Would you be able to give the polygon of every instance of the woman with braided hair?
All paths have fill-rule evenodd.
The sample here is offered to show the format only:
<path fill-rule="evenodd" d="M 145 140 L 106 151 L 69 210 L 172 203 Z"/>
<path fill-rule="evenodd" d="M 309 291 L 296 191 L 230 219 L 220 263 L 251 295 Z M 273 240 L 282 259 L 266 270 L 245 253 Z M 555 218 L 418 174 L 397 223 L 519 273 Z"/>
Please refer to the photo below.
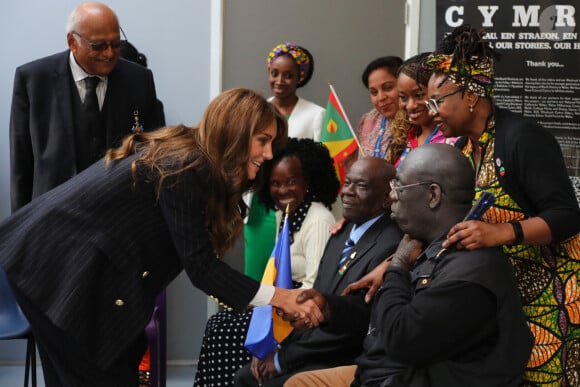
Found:
<path fill-rule="evenodd" d="M 533 120 L 497 107 L 494 103 L 494 53 L 482 37 L 484 32 L 475 30 L 468 25 L 463 25 L 444 38 L 438 49 L 425 60 L 425 68 L 433 73 L 428 84 L 429 99 L 427 105 L 436 123 L 446 137 L 461 136 L 456 144 L 470 161 L 476 172 L 476 199 L 484 192 L 492 192 L 496 198 L 495 205 L 488 210 L 480 221 L 471 220 L 459 223 L 450 230 L 443 247 L 472 250 L 477 248 L 500 246 L 512 262 L 529 328 L 535 336 L 535 344 L 522 385 L 563 386 L 580 386 L 580 292 L 577 286 L 580 274 L 580 212 L 558 143 L 550 133 Z"/>
<path fill-rule="evenodd" d="M 399 110 L 396 114 L 390 129 L 392 136 L 391 144 L 387 149 L 385 159 L 397 168 L 410 151 L 422 145 L 432 143 L 441 143 L 454 144 L 456 137 L 446 138 L 439 129 L 425 104 L 427 97 L 427 86 L 430 75 L 422 66 L 422 62 L 429 54 L 423 53 L 408 58 L 402 63 L 397 72 L 397 86 L 399 97 Z"/>

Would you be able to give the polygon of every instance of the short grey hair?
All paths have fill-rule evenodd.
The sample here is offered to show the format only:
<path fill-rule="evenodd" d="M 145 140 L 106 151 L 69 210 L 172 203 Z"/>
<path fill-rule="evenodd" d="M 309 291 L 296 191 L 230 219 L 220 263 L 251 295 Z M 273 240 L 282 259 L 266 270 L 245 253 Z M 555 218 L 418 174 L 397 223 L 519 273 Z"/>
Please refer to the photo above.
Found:
<path fill-rule="evenodd" d="M 70 14 L 67 20 L 66 27 L 66 34 L 71 33 L 77 29 L 78 24 L 80 20 L 80 12 L 78 12 L 78 8 L 77 6 Z"/>

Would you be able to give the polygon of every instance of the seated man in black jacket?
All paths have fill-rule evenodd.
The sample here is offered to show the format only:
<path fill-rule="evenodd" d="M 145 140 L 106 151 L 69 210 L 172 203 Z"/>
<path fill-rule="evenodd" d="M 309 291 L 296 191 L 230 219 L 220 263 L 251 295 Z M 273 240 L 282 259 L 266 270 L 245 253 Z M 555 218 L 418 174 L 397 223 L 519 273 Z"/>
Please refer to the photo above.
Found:
<path fill-rule="evenodd" d="M 468 160 L 457 149 L 444 144 L 431 144 L 419 147 L 411 152 L 397 172 L 397 178 L 391 183 L 392 217 L 406 234 L 393 257 L 374 301 L 363 354 L 356 359 L 356 365 L 301 373 L 288 380 L 286 387 L 307 386 L 430 386 L 461 387 L 518 386 L 532 348 L 533 339 L 524 319 L 511 265 L 500 249 L 486 248 L 469 251 L 457 247 L 446 249 L 441 247 L 449 229 L 464 217 L 470 208 L 474 192 L 474 172 Z M 357 321 L 349 317 L 358 314 L 361 306 L 357 296 L 323 296 L 310 289 L 298 297 L 305 300 L 313 297 L 318 305 L 323 307 L 328 330 L 352 330 Z M 299 326 L 304 322 L 296 321 L 294 325 Z"/>
<path fill-rule="evenodd" d="M 389 180 L 395 177 L 395 168 L 384 160 L 376 158 L 365 158 L 357 161 L 352 165 L 347 175 L 341 194 L 343 215 L 347 222 L 338 233 L 329 239 L 320 263 L 318 274 L 313 287 L 321 292 L 339 295 L 348 284 L 361 278 L 394 252 L 403 235 L 394 222 L 390 220 Z M 362 350 L 362 343 L 369 320 L 370 306 L 361 300 L 361 312 L 349 318 L 357 321 L 359 329 L 342 332 L 329 332 L 322 328 L 314 328 L 303 330 L 295 330 L 283 341 L 279 350 L 262 360 L 253 357 L 252 362 L 238 371 L 235 378 L 235 386 L 282 386 L 285 380 L 296 372 L 353 363 L 354 359 Z M 346 250 L 348 240 L 352 241 Z"/>

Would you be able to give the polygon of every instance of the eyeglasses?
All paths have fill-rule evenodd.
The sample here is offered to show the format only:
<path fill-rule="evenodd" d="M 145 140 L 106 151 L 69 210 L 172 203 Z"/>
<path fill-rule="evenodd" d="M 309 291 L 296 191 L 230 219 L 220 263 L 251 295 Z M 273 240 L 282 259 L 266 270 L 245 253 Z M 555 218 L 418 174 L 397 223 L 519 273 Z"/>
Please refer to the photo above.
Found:
<path fill-rule="evenodd" d="M 77 32 L 76 31 L 72 31 L 73 34 L 76 35 L 82 39 L 91 49 L 91 50 L 99 52 L 105 51 L 109 46 L 113 49 L 119 49 L 121 44 L 121 40 L 116 40 L 108 42 L 104 42 L 96 43 L 91 41 L 87 39 Z"/>
<path fill-rule="evenodd" d="M 394 194 L 396 200 L 399 200 L 399 192 L 404 189 L 423 185 L 427 185 L 434 184 L 433 182 L 421 182 L 405 185 L 397 185 L 398 183 L 396 179 L 394 179 L 389 181 L 389 183 L 391 190 Z"/>
<path fill-rule="evenodd" d="M 464 88 L 458 88 L 452 92 L 444 95 L 438 98 L 439 99 L 434 99 L 432 98 L 425 101 L 424 102 L 430 113 L 432 113 L 435 115 L 439 114 L 439 108 L 438 104 L 442 102 L 444 99 L 457 93 L 464 90 Z"/>

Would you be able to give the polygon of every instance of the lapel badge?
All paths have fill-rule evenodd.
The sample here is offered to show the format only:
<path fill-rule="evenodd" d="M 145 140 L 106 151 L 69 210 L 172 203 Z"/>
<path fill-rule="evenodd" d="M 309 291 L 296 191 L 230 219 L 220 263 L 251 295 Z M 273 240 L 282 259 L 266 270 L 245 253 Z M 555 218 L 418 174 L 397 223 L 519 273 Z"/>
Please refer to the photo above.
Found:
<path fill-rule="evenodd" d="M 134 110 L 133 113 L 135 122 L 132 127 L 131 129 L 133 133 L 137 134 L 142 133 L 144 129 L 140 122 L 139 121 L 139 112 L 138 110 Z"/>
<path fill-rule="evenodd" d="M 348 258 L 340 268 L 338 272 L 339 275 L 343 275 L 352 261 L 356 258 L 357 253 L 358 252 L 354 251 L 348 256 Z"/>
<path fill-rule="evenodd" d="M 506 174 L 504 166 L 502 165 L 502 161 L 498 156 L 495 160 L 496 165 L 499 169 L 499 173 L 502 178 Z"/>

